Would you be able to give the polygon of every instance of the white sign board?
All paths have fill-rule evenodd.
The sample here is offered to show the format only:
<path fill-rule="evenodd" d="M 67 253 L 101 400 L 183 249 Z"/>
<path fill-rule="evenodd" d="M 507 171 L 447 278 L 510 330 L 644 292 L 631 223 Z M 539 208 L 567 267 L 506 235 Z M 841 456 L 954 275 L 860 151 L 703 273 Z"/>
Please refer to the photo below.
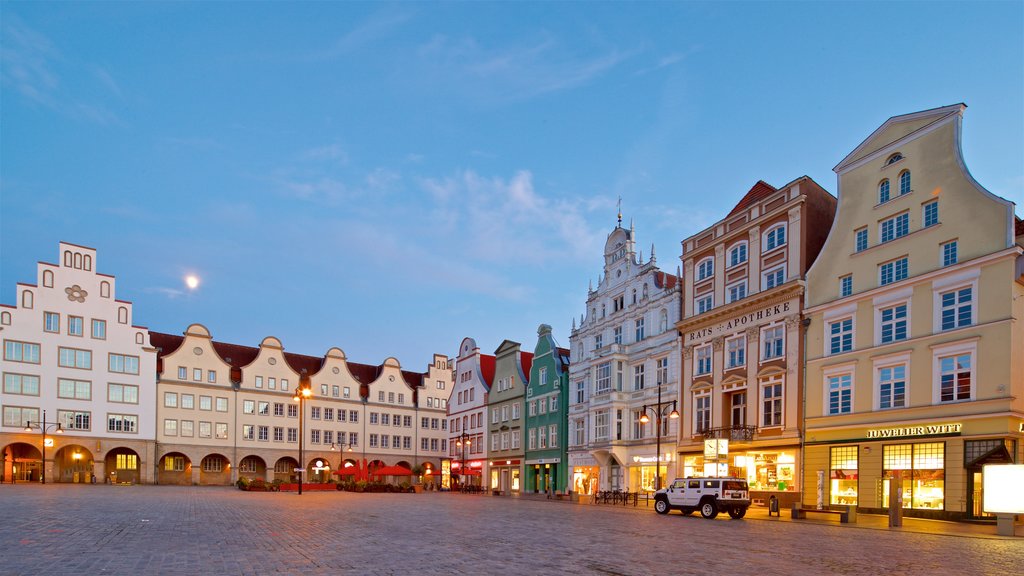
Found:
<path fill-rule="evenodd" d="M 983 485 L 984 497 L 983 508 L 985 512 L 1007 514 L 1024 514 L 1024 491 L 1020 490 L 1024 483 L 1024 465 L 993 464 L 983 466 Z"/>

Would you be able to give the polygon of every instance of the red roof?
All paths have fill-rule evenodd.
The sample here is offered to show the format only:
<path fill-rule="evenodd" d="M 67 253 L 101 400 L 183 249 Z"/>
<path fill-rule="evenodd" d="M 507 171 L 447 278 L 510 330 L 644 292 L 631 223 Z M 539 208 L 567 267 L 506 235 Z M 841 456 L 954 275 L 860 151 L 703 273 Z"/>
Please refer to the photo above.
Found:
<path fill-rule="evenodd" d="M 490 389 L 494 378 L 496 368 L 495 367 L 495 356 L 482 354 L 480 356 L 481 369 L 484 383 L 488 390 Z"/>
<path fill-rule="evenodd" d="M 675 275 L 668 274 L 664 272 L 658 271 L 654 273 L 654 279 L 656 287 L 664 289 L 670 289 L 676 286 L 678 279 Z"/>
<path fill-rule="evenodd" d="M 778 190 L 760 179 L 736 205 L 730 212 L 727 217 L 734 215 L 769 196 Z"/>
<path fill-rule="evenodd" d="M 1024 235 L 1024 220 L 1019 218 L 1015 218 L 1015 236 L 1019 236 Z"/>
<path fill-rule="evenodd" d="M 521 352 L 521 362 L 524 375 L 529 378 L 530 373 L 534 354 L 527 352 Z"/>

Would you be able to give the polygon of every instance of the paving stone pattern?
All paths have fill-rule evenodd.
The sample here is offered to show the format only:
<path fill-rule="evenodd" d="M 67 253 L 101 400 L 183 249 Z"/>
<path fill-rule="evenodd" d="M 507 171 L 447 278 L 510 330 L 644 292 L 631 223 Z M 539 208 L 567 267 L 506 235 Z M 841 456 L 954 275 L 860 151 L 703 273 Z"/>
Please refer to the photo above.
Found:
<path fill-rule="evenodd" d="M 698 575 L 897 574 L 1018 574 L 1024 564 L 1024 542 L 1020 539 L 970 538 L 943 535 L 850 529 L 836 525 L 718 518 L 712 521 L 676 513 L 665 516 L 633 509 L 457 494 L 359 494 L 338 492 L 246 493 L 228 487 L 0 485 L 0 574 L 90 575 L 103 574 L 476 574 L 694 574 Z"/>

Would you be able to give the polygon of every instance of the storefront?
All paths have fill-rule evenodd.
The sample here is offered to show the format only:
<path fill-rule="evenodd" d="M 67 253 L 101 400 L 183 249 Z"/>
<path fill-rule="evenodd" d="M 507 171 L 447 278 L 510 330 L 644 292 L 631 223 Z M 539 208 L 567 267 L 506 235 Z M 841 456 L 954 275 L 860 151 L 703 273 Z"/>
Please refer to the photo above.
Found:
<path fill-rule="evenodd" d="M 716 457 L 712 454 L 682 455 L 684 477 L 733 477 L 747 479 L 752 500 L 759 504 L 766 503 L 773 494 L 784 506 L 799 499 L 798 466 L 799 448 L 795 446 L 744 449 L 720 454 Z"/>
<path fill-rule="evenodd" d="M 482 486 L 482 472 L 485 461 L 479 460 L 468 460 L 464 469 L 461 462 L 455 460 L 451 464 L 451 475 L 454 483 L 452 489 L 458 490 L 465 486 L 473 486 L 478 487 Z"/>
<path fill-rule="evenodd" d="M 633 456 L 633 464 L 629 469 L 629 485 L 631 489 L 640 492 L 654 492 L 658 486 L 663 487 L 667 486 L 674 477 L 672 470 L 676 467 L 672 454 L 662 454 L 660 464 L 654 454 L 647 456 Z M 657 482 L 659 475 L 661 480 Z"/>
<path fill-rule="evenodd" d="M 1020 461 L 1020 433 L 992 436 L 993 428 L 1006 428 L 1006 420 L 991 419 L 970 421 L 966 423 L 950 422 L 911 424 L 905 426 L 843 431 L 845 436 L 861 436 L 856 440 L 808 443 L 806 450 L 808 468 L 805 472 L 810 491 L 807 502 L 814 503 L 814 476 L 822 470 L 822 497 L 824 505 L 855 505 L 865 512 L 884 513 L 889 507 L 890 483 L 899 475 L 904 513 L 909 516 L 953 520 L 994 518 L 983 511 L 983 466 L 987 464 L 1008 464 Z"/>
<path fill-rule="evenodd" d="M 521 491 L 521 469 L 522 461 L 518 459 L 513 460 L 496 460 L 490 462 L 490 477 L 489 488 L 493 491 L 500 491 L 502 495 L 517 494 Z"/>
<path fill-rule="evenodd" d="M 569 454 L 570 471 L 572 476 L 571 481 L 571 491 L 577 494 L 590 495 L 599 490 L 599 468 L 596 460 L 589 454 Z"/>

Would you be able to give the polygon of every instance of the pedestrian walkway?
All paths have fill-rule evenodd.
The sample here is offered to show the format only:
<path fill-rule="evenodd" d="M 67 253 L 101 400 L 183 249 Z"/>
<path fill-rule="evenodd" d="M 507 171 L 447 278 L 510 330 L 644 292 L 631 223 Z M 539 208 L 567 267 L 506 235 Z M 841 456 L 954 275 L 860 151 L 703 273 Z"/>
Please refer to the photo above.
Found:
<path fill-rule="evenodd" d="M 995 524 L 946 521 L 916 518 L 904 516 L 902 527 L 890 528 L 888 516 L 858 512 L 855 523 L 841 524 L 838 518 L 825 518 L 818 516 L 795 520 L 791 516 L 789 508 L 783 508 L 778 516 L 769 516 L 767 507 L 753 506 L 748 509 L 745 519 L 761 521 L 802 523 L 824 525 L 834 525 L 838 527 L 880 530 L 900 532 L 981 538 L 1004 539 L 1011 538 L 997 535 Z M 581 496 L 576 503 L 585 505 L 606 506 L 629 509 L 653 514 L 653 498 L 647 499 L 641 496 L 634 507 L 631 503 L 625 506 L 621 503 L 613 504 L 593 504 L 590 496 Z M 1024 524 L 1019 523 L 1015 526 L 1017 538 L 1024 538 Z M 672 514 L 680 513 L 673 510 Z"/>

